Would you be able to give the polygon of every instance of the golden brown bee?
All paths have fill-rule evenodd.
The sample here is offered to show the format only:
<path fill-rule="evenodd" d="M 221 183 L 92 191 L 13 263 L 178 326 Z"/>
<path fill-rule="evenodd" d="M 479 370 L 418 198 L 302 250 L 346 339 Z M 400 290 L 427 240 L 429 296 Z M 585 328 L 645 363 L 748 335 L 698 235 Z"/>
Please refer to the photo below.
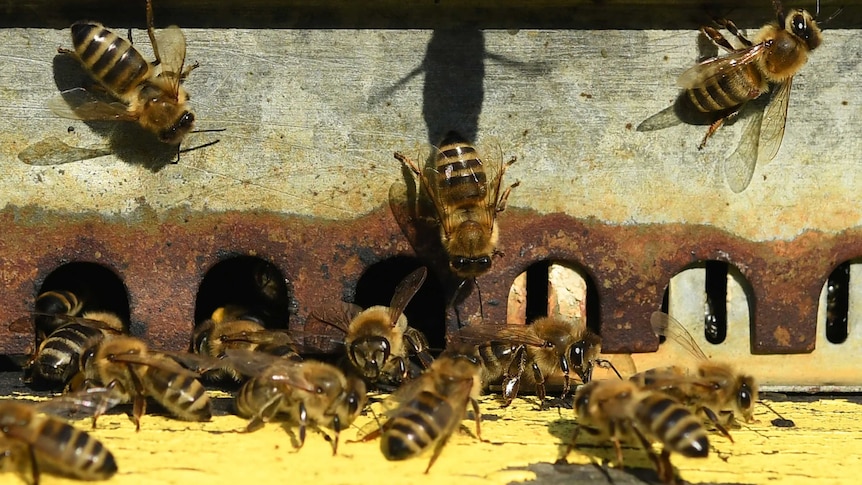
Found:
<path fill-rule="evenodd" d="M 126 326 L 116 314 L 110 312 L 92 311 L 83 313 L 81 317 L 75 317 L 63 315 L 53 315 L 54 320 L 66 319 L 67 323 L 59 327 L 42 340 L 35 352 L 31 357 L 25 370 L 25 380 L 31 378 L 41 382 L 65 384 L 77 373 L 81 354 L 89 347 L 98 343 L 104 336 L 125 333 Z"/>
<path fill-rule="evenodd" d="M 69 106 L 62 97 L 52 102 L 50 107 L 58 116 L 84 120 L 116 120 L 137 122 L 140 126 L 156 135 L 161 142 L 178 145 L 192 128 L 195 118 L 187 103 L 189 97 L 181 83 L 197 64 L 191 66 L 184 70 L 186 43 L 182 31 L 176 26 L 171 26 L 156 34 L 153 25 L 152 5 L 147 0 L 148 33 L 156 59 L 155 63 L 149 63 L 131 43 L 96 22 L 77 22 L 71 26 L 73 50 L 60 48 L 58 52 L 69 54 L 77 58 L 93 78 L 112 96 L 121 102 L 106 102 L 81 87 L 65 92 L 67 98 L 76 97 L 73 106 Z"/>
<path fill-rule="evenodd" d="M 322 362 L 312 361 L 292 361 L 246 349 L 226 349 L 224 358 L 240 373 L 251 377 L 240 389 L 236 397 L 236 410 L 241 417 L 250 419 L 245 431 L 254 431 L 278 416 L 283 416 L 290 422 L 299 425 L 299 446 L 304 445 L 307 425 L 327 427 L 334 431 L 333 455 L 337 452 L 339 433 L 353 422 L 362 410 L 367 399 L 365 383 L 360 379 L 347 376 L 336 367 Z"/>
<path fill-rule="evenodd" d="M 678 83 L 684 90 L 683 99 L 700 113 L 714 113 L 718 118 L 711 124 L 698 149 L 702 149 L 711 135 L 727 120 L 736 116 L 745 104 L 772 90 L 771 100 L 765 110 L 758 110 L 746 127 L 738 147 L 725 164 L 726 177 L 734 192 L 741 192 L 748 186 L 758 160 L 769 161 L 778 153 L 784 133 L 790 89 L 793 77 L 807 61 L 809 52 L 817 48 L 822 42 L 821 32 L 811 13 L 797 8 L 786 15 L 779 0 L 774 0 L 778 21 L 763 26 L 755 36 L 753 42 L 745 38 L 731 21 L 723 21 L 722 25 L 744 45 L 737 49 L 715 28 L 704 26 L 700 30 L 718 46 L 728 51 L 727 55 L 708 59 L 689 69 L 680 76 Z M 658 120 L 665 111 L 643 122 L 638 131 L 645 131 L 662 127 Z"/>
<path fill-rule="evenodd" d="M 79 315 L 84 305 L 84 300 L 74 293 L 66 290 L 54 290 L 41 293 L 35 300 L 35 310 L 33 314 L 33 322 L 35 330 L 37 347 L 49 335 L 62 326 L 68 324 L 66 317 Z"/>
<path fill-rule="evenodd" d="M 286 332 L 266 329 L 264 325 L 252 316 L 246 314 L 242 308 L 229 305 L 215 310 L 211 318 L 206 320 L 196 327 L 193 333 L 193 351 L 201 355 L 216 358 L 222 358 L 228 349 L 243 349 L 261 352 L 296 360 L 302 360 L 297 353 L 292 337 Z M 228 377 L 239 383 L 241 376 L 229 364 L 207 373 L 211 377 L 216 379 Z"/>
<path fill-rule="evenodd" d="M 20 458 L 29 461 L 34 485 L 38 485 L 40 478 L 40 467 L 47 466 L 52 472 L 84 480 L 105 480 L 117 473 L 117 465 L 111 452 L 97 439 L 58 418 L 43 413 L 43 405 L 3 399 L 0 403 L 0 438 L 3 442 L 5 452 L 16 460 Z"/>
<path fill-rule="evenodd" d="M 381 451 L 388 460 L 403 460 L 417 456 L 433 447 L 433 453 L 425 471 L 427 473 L 438 457 L 449 438 L 460 425 L 465 416 L 467 404 L 472 405 L 476 427 L 476 437 L 481 440 L 481 413 L 477 401 L 482 389 L 480 361 L 474 346 L 450 346 L 418 377 L 405 383 L 390 399 L 398 405 L 388 414 L 388 420 L 378 429 L 365 436 L 362 440 L 369 440 L 381 435 Z"/>
<path fill-rule="evenodd" d="M 634 373 L 634 363 L 629 355 L 613 356 L 613 364 L 610 356 L 600 356 L 600 337 L 587 329 L 564 320 L 550 317 L 543 317 L 528 325 L 496 325 L 480 324 L 463 327 L 458 332 L 460 338 L 478 344 L 484 367 L 484 377 L 489 384 L 501 380 L 504 406 L 508 406 L 518 394 L 522 380 L 535 391 L 544 407 L 546 393 L 545 386 L 546 378 L 562 371 L 564 381 L 561 398 L 566 398 L 570 389 L 571 372 L 575 373 L 582 382 L 589 382 L 594 365 L 611 366 L 618 374 L 622 372 L 629 375 Z M 528 365 L 531 372 L 526 372 Z"/>
<path fill-rule="evenodd" d="M 476 149 L 458 133 L 449 132 L 439 146 L 433 166 L 422 171 L 416 163 L 401 153 L 396 152 L 395 156 L 416 175 L 434 204 L 438 221 L 440 225 L 442 244 L 449 258 L 450 269 L 458 276 L 465 279 L 480 276 L 490 269 L 493 255 L 499 253 L 496 249 L 499 237 L 499 230 L 496 220 L 497 214 L 505 209 L 510 192 L 519 182 L 513 184 L 501 193 L 502 178 L 507 168 L 514 162 L 514 158 L 504 165 L 500 159 L 500 164 L 489 185 L 485 166 Z"/>
<path fill-rule="evenodd" d="M 668 459 L 671 451 L 690 457 L 707 457 L 709 449 L 708 437 L 700 419 L 670 396 L 660 392 L 641 389 L 633 381 L 610 379 L 592 381 L 580 387 L 575 394 L 574 406 L 578 421 L 568 452 L 576 446 L 579 433 L 582 429 L 589 434 L 612 442 L 615 448 L 617 465 L 622 467 L 623 459 L 620 442 L 634 438 L 642 445 L 657 468 L 659 477 L 666 482 L 673 482 L 673 469 Z M 650 444 L 657 441 L 663 444 L 662 456 L 657 458 Z"/>
<path fill-rule="evenodd" d="M 698 359 L 697 368 L 693 371 L 677 366 L 664 367 L 648 370 L 631 377 L 638 385 L 647 389 L 657 389 L 671 395 L 694 411 L 701 414 L 711 422 L 721 433 L 730 438 L 726 427 L 735 423 L 735 416 L 741 416 L 747 422 L 753 422 L 753 409 L 758 396 L 758 387 L 754 378 L 736 371 L 730 364 L 710 361 L 681 323 L 666 313 L 654 312 L 651 319 L 654 331 L 667 339 L 665 345 L 678 347 L 682 351 Z"/>
<path fill-rule="evenodd" d="M 344 344 L 349 362 L 364 378 L 373 383 L 382 382 L 399 382 L 408 375 L 410 363 L 409 357 L 415 355 L 421 362 L 424 367 L 428 367 L 432 359 L 428 351 L 428 345 L 425 336 L 418 330 L 409 326 L 403 312 L 426 278 L 427 270 L 424 266 L 407 275 L 397 286 L 389 306 L 376 305 L 363 310 L 356 305 L 344 303 L 340 312 L 318 311 L 313 313 L 313 317 L 344 332 Z"/>
<path fill-rule="evenodd" d="M 145 412 L 147 397 L 151 397 L 175 417 L 191 421 L 208 421 L 211 417 L 211 402 L 203 386 L 197 379 L 197 375 L 183 367 L 167 354 L 149 350 L 143 341 L 129 336 L 106 336 L 101 342 L 85 351 L 81 357 L 79 378 L 85 379 L 85 383 L 104 386 L 109 398 L 121 402 L 133 402 L 133 414 L 136 430 L 140 430 L 140 418 Z M 95 413 L 94 422 L 110 405 L 107 400 Z"/>

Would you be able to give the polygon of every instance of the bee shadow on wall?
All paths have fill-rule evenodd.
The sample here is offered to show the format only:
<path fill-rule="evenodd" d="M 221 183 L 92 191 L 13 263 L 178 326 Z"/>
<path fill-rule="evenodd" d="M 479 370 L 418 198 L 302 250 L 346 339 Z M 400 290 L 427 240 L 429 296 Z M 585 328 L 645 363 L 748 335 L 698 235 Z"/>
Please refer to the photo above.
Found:
<path fill-rule="evenodd" d="M 91 130 L 107 140 L 109 152 L 124 162 L 144 167 L 156 173 L 165 166 L 176 162 L 178 155 L 177 146 L 163 143 L 153 134 L 145 130 L 136 123 L 131 121 L 105 120 L 83 120 Z M 70 113 L 83 103 L 95 101 L 109 105 L 116 105 L 120 102 L 112 98 L 97 82 L 93 80 L 76 59 L 69 55 L 60 53 L 53 58 L 53 70 L 55 83 L 60 93 L 56 99 L 52 99 L 50 103 L 62 108 L 64 103 Z"/>

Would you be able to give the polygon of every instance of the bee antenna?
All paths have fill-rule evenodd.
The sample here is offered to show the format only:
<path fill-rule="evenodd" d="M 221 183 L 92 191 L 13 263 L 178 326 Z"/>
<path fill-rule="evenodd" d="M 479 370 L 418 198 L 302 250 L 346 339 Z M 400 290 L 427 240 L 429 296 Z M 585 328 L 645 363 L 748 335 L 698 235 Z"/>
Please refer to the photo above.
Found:
<path fill-rule="evenodd" d="M 822 21 L 819 21 L 818 24 L 822 26 L 826 24 L 832 20 L 837 16 L 843 11 L 843 7 L 841 7 L 837 10 L 831 15 L 826 19 Z M 819 1 L 818 3 L 818 9 L 819 7 Z"/>
<path fill-rule="evenodd" d="M 783 22 L 785 15 L 783 5 L 782 5 L 780 0 L 773 0 L 772 2 L 775 10 L 778 16 L 779 22 Z M 819 0 L 817 0 L 817 7 L 819 10 Z"/>
<path fill-rule="evenodd" d="M 189 133 L 200 133 L 217 132 L 221 132 L 226 131 L 226 128 L 222 128 L 220 129 L 212 129 L 200 130 L 196 130 L 188 132 Z"/>

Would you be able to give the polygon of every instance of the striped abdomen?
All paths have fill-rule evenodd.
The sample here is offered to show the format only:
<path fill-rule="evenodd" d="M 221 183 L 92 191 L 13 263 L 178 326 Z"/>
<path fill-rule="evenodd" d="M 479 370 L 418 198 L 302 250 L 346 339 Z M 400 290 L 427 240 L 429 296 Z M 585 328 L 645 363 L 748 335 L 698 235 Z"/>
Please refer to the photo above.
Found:
<path fill-rule="evenodd" d="M 116 473 L 117 467 L 114 457 L 101 442 L 84 432 L 60 420 L 47 416 L 38 416 L 30 405 L 11 402 L 0 404 L 0 422 L 3 426 L 3 431 L 0 435 L 5 439 L 17 441 L 31 446 L 39 462 L 49 464 L 55 471 L 84 480 L 101 480 L 109 478 Z"/>
<path fill-rule="evenodd" d="M 420 454 L 439 440 L 447 438 L 454 428 L 453 424 L 455 420 L 460 421 L 460 416 L 451 405 L 440 396 L 427 391 L 422 391 L 413 399 L 405 403 L 390 420 L 384 424 L 384 430 L 381 442 L 381 450 L 386 458 L 390 460 L 403 460 Z"/>
<path fill-rule="evenodd" d="M 761 74 L 758 70 L 756 65 L 752 63 L 726 76 L 717 76 L 706 81 L 701 86 L 686 90 L 687 98 L 696 109 L 704 113 L 709 113 L 732 109 L 758 97 L 765 91 L 766 87 Z"/>
<path fill-rule="evenodd" d="M 235 403 L 237 414 L 241 417 L 249 419 L 260 416 L 263 421 L 267 421 L 273 418 L 279 411 L 280 406 L 283 401 L 276 398 L 281 394 L 285 393 L 269 379 L 260 377 L 255 377 L 246 381 L 237 393 Z M 267 408 L 268 403 L 279 403 L 273 408 Z"/>
<path fill-rule="evenodd" d="M 67 322 L 65 319 L 52 316 L 53 315 L 65 315 L 74 316 L 79 314 L 83 307 L 83 303 L 74 293 L 64 290 L 42 292 L 36 299 L 34 309 L 36 314 L 34 320 L 37 337 L 37 341 L 41 341 Z"/>
<path fill-rule="evenodd" d="M 147 394 L 158 402 L 177 418 L 192 421 L 208 421 L 212 416 L 210 399 L 203 385 L 196 379 L 189 375 L 154 366 L 147 366 L 145 373 L 141 380 Z"/>
<path fill-rule="evenodd" d="M 454 132 L 449 132 L 441 143 L 435 162 L 436 172 L 437 197 L 443 205 L 454 209 L 484 204 L 488 190 L 485 170 L 475 148 L 464 140 L 460 135 Z"/>
<path fill-rule="evenodd" d="M 150 78 L 150 65 L 133 46 L 130 42 L 113 33 L 100 24 L 91 22 L 79 22 L 72 25 L 71 30 L 74 51 L 90 74 L 115 96 L 120 99 L 127 99 L 129 93 L 145 81 Z"/>
<path fill-rule="evenodd" d="M 708 455 L 709 447 L 707 433 L 700 419 L 689 410 L 667 395 L 657 392 L 650 392 L 645 394 L 636 407 L 635 416 L 640 429 L 648 432 L 657 440 L 662 442 L 669 450 L 674 451 L 688 457 L 704 457 Z"/>
<path fill-rule="evenodd" d="M 33 363 L 32 371 L 35 377 L 54 382 L 67 382 L 79 369 L 79 360 L 81 353 L 103 335 L 103 330 L 78 323 L 72 323 L 58 329 L 42 342 Z"/>

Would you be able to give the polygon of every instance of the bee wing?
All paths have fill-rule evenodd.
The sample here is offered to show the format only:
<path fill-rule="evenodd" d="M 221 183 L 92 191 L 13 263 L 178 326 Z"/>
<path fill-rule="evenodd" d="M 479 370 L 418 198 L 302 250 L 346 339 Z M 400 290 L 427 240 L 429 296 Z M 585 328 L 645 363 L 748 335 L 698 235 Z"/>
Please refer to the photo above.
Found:
<path fill-rule="evenodd" d="M 114 388 L 100 387 L 95 387 L 84 390 L 63 394 L 35 404 L 38 411 L 48 414 L 64 416 L 69 415 L 75 415 L 92 416 L 98 409 L 106 410 L 124 402 L 123 396 Z"/>
<path fill-rule="evenodd" d="M 544 345 L 545 341 L 535 335 L 535 334 L 527 325 L 503 324 L 478 324 L 476 325 L 469 325 L 458 330 L 457 337 L 462 341 L 479 345 L 494 342 L 501 342 L 515 344 L 520 344 L 539 347 Z"/>
<path fill-rule="evenodd" d="M 31 312 L 31 315 L 36 316 L 44 316 L 53 318 L 55 320 L 63 322 L 61 326 L 76 323 L 82 324 L 94 328 L 107 331 L 116 334 L 121 332 L 108 323 L 101 320 L 94 319 L 63 314 L 36 312 Z"/>
<path fill-rule="evenodd" d="M 294 361 L 263 353 L 244 349 L 226 349 L 224 355 L 223 363 L 226 363 L 239 373 L 251 377 L 265 377 L 274 381 L 282 382 L 292 387 L 314 393 L 315 386 L 305 378 L 302 368 L 302 362 Z"/>
<path fill-rule="evenodd" d="M 743 49 L 738 50 L 723 56 L 708 59 L 684 71 L 677 80 L 679 86 L 685 89 L 693 89 L 702 87 L 714 78 L 733 76 L 738 70 L 743 69 L 749 64 L 757 60 L 759 56 L 766 52 L 764 43 L 759 43 Z"/>
<path fill-rule="evenodd" d="M 773 159 L 779 150 L 785 130 L 787 113 L 789 102 L 789 98 L 792 82 L 792 78 L 788 78 L 785 82 L 779 84 L 770 101 L 763 115 L 763 120 L 760 133 L 760 145 L 758 153 L 758 159 L 767 162 Z"/>
<path fill-rule="evenodd" d="M 135 121 L 138 117 L 137 113 L 129 111 L 127 105 L 118 101 L 109 102 L 102 98 L 83 88 L 75 88 L 62 92 L 61 96 L 53 98 L 48 101 L 48 106 L 54 114 L 60 117 L 88 121 Z"/>
<path fill-rule="evenodd" d="M 98 147 L 90 148 L 69 146 L 58 138 L 52 136 L 28 146 L 18 154 L 19 160 L 28 165 L 41 166 L 57 165 L 90 159 L 108 155 L 113 152 L 108 147 Z"/>
<path fill-rule="evenodd" d="M 186 41 L 184 35 L 178 26 L 173 25 L 155 33 L 155 39 L 156 45 L 152 46 L 158 50 L 158 55 L 161 62 L 161 72 L 158 76 L 169 77 L 171 79 L 175 92 L 179 92 L 179 85 L 183 75 L 183 70 L 186 54 Z"/>
<path fill-rule="evenodd" d="M 174 358 L 166 353 L 154 351 L 142 354 L 134 353 L 123 353 L 110 356 L 110 361 L 117 363 L 121 363 L 136 366 L 147 366 L 196 378 L 200 375 L 199 374 L 183 366 Z"/>
<path fill-rule="evenodd" d="M 673 344 L 686 351 L 691 355 L 701 361 L 706 361 L 708 358 L 690 334 L 680 322 L 666 313 L 656 311 L 651 316 L 651 323 L 653 330 L 657 336 L 664 336 L 668 340 L 665 342 L 673 342 Z"/>
<path fill-rule="evenodd" d="M 651 116 L 643 121 L 636 127 L 636 131 L 641 132 L 651 131 L 664 129 L 681 123 L 682 121 L 676 112 L 675 105 L 672 105 L 667 108 Z"/>
<path fill-rule="evenodd" d="M 308 318 L 313 319 L 336 328 L 347 334 L 351 322 L 363 309 L 355 304 L 344 302 L 340 302 L 334 306 L 313 309 Z"/>
<path fill-rule="evenodd" d="M 422 266 L 409 274 L 397 285 L 390 303 L 389 310 L 390 324 L 394 326 L 405 309 L 425 280 L 427 275 L 427 268 Z"/>
<path fill-rule="evenodd" d="M 515 158 L 508 162 L 504 162 L 504 157 L 500 143 L 497 140 L 489 141 L 484 144 L 483 151 L 480 155 L 484 153 L 489 163 L 486 164 L 488 172 L 488 175 L 492 175 L 490 186 L 486 189 L 485 200 L 486 205 L 485 224 L 489 227 L 493 227 L 497 212 L 500 211 L 500 204 L 501 190 L 503 182 L 503 177 L 509 165 L 515 161 Z"/>
<path fill-rule="evenodd" d="M 750 115 L 737 148 L 724 162 L 725 177 L 733 193 L 740 193 L 746 189 L 752 178 L 757 164 L 764 110 L 757 109 Z"/>

